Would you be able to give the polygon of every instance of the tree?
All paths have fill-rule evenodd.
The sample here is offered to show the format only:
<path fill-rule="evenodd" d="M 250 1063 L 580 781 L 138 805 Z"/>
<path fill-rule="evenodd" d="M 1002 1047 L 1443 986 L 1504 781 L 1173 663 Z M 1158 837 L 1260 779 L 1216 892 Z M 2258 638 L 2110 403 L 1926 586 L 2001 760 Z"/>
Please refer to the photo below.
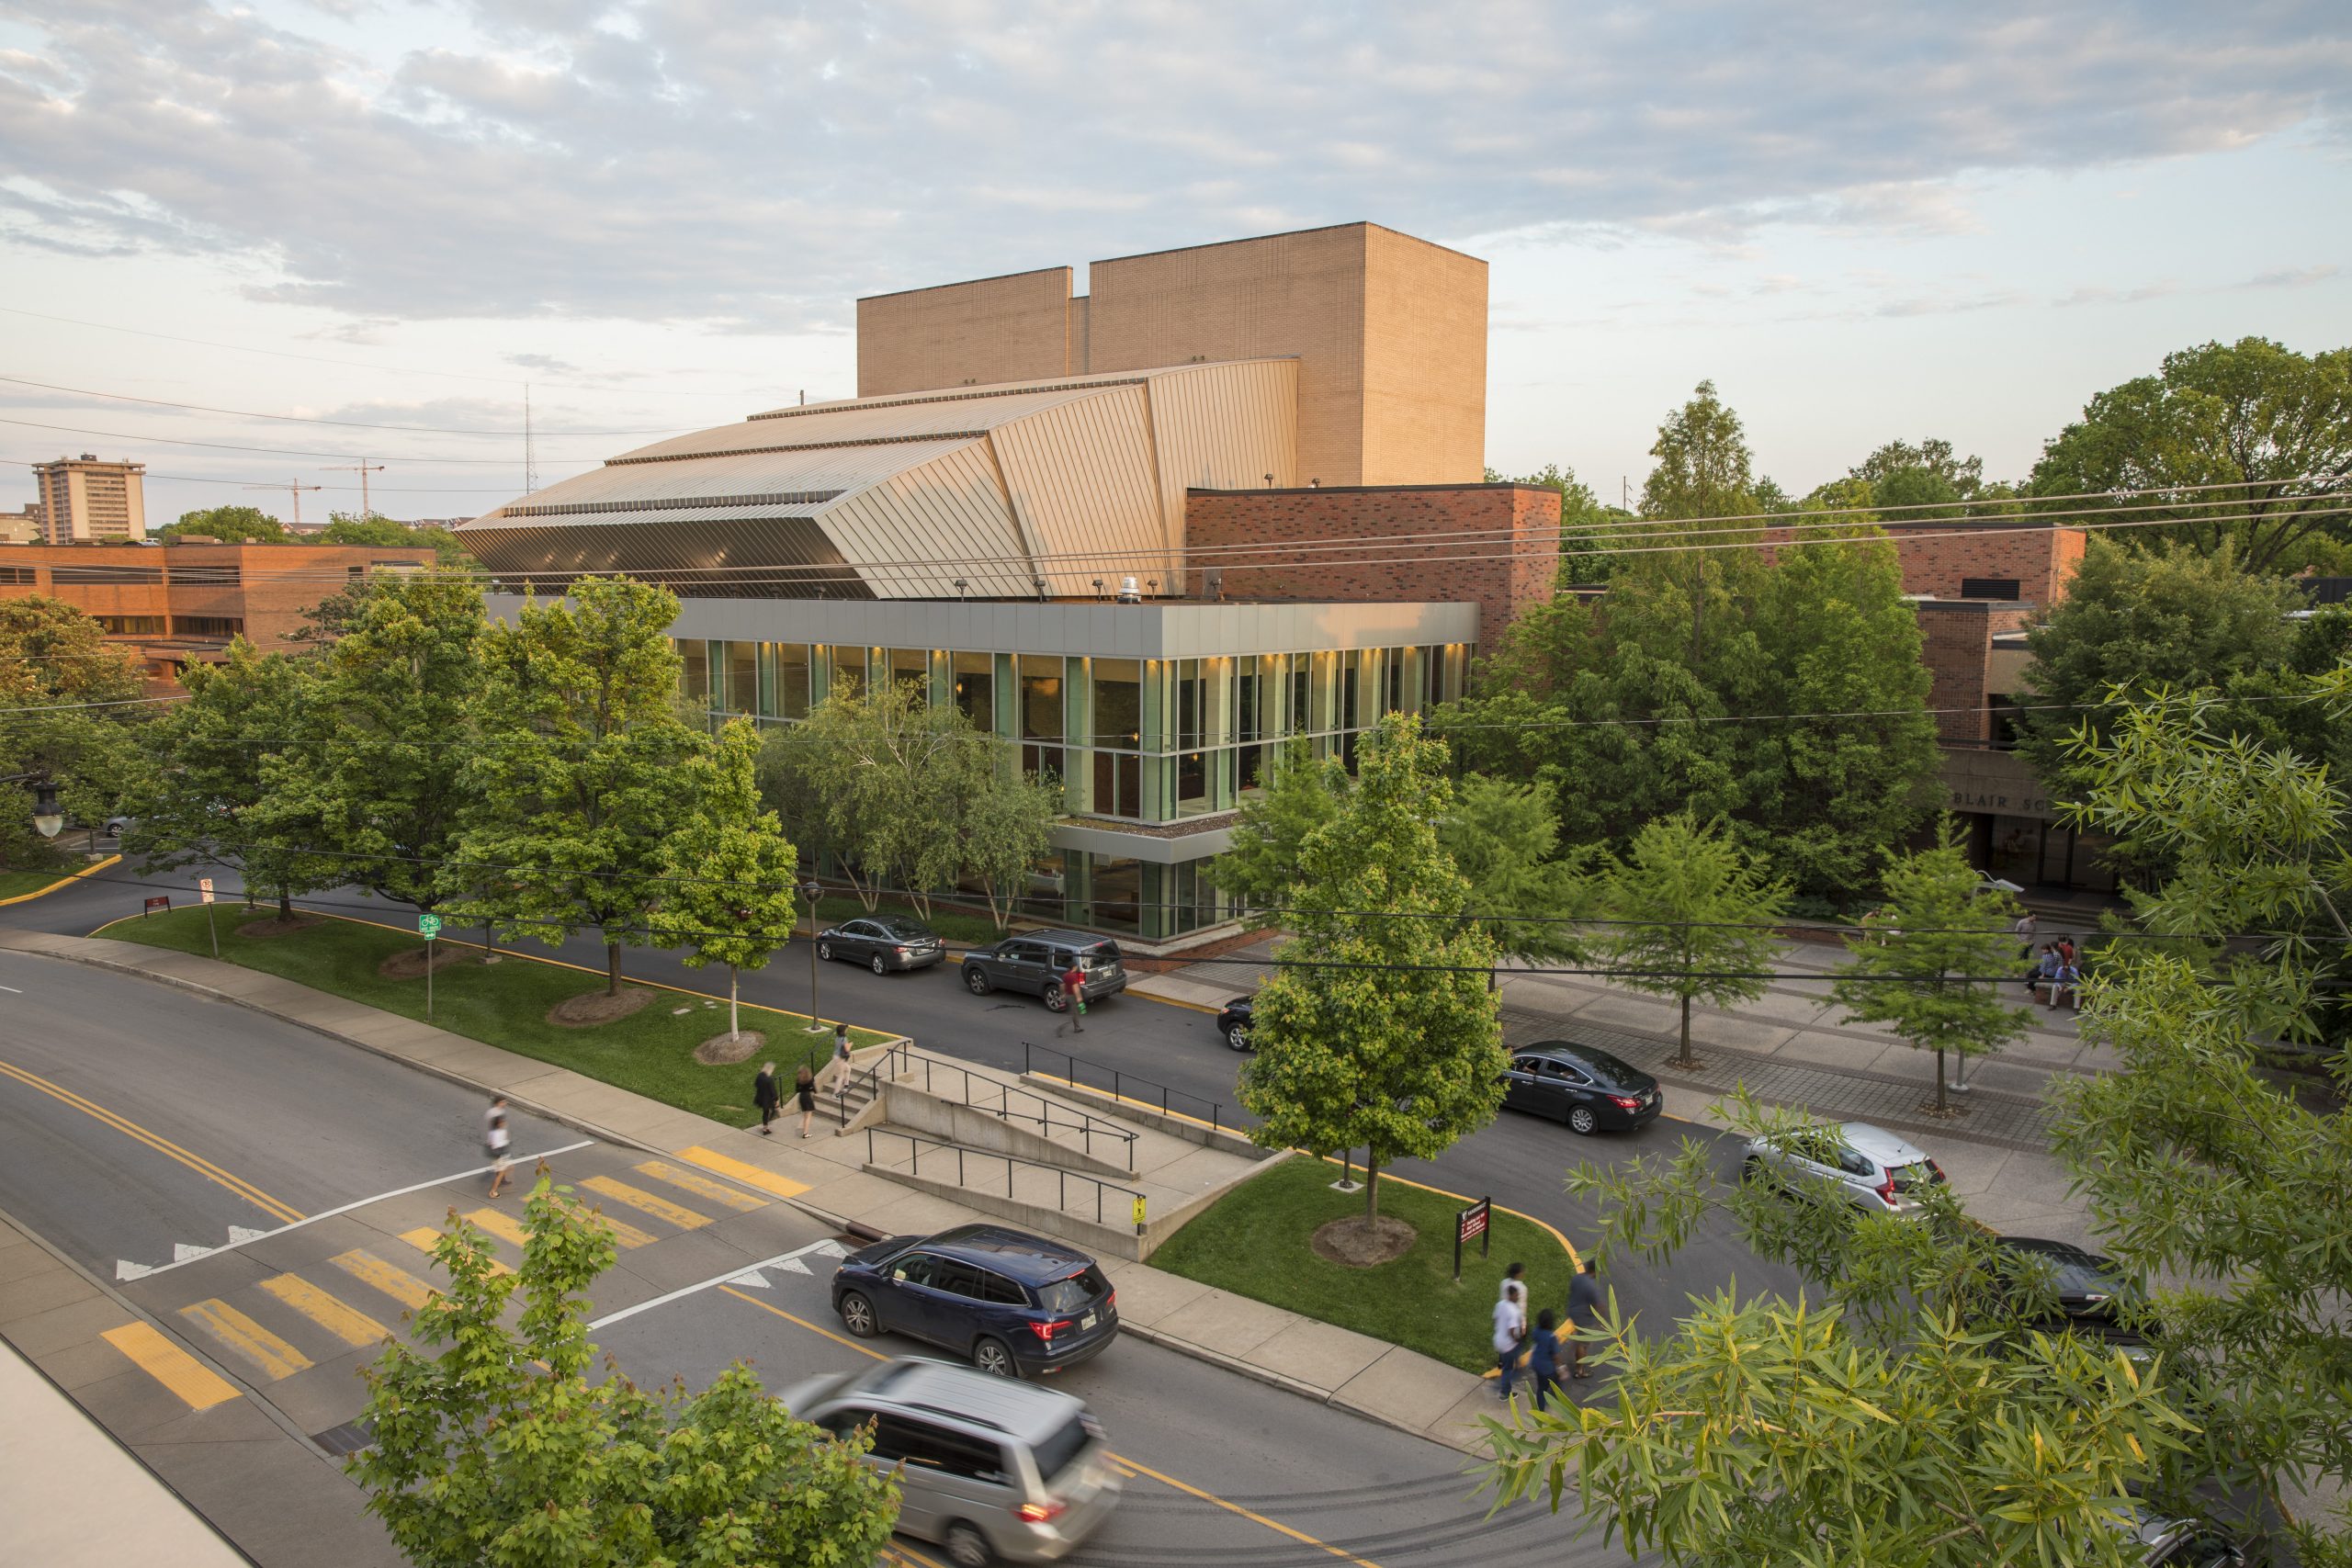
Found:
<path fill-rule="evenodd" d="M 1463 1135 L 1490 1122 L 1499 1108 L 1508 1059 L 1501 1046 L 1497 1000 L 1480 977 L 1495 963 L 1494 946 L 1482 930 L 1431 917 L 1464 908 L 1469 887 L 1440 843 L 1434 823 L 1453 803 L 1443 745 L 1423 737 L 1417 716 L 1391 714 L 1365 739 L 1359 754 L 1360 782 L 1336 816 L 1306 834 L 1285 904 L 1294 938 L 1278 952 L 1276 972 L 1257 993 L 1251 1035 L 1255 1053 L 1242 1072 L 1238 1096 L 1261 1122 L 1250 1134 L 1263 1147 L 1365 1150 L 1365 1226 L 1377 1222 L 1378 1169 L 1395 1157 L 1433 1158 Z"/>
<path fill-rule="evenodd" d="M 685 782 L 687 764 L 708 750 L 711 739 L 680 721 L 674 702 L 681 663 L 666 631 L 678 614 L 674 594 L 623 578 L 582 579 L 566 603 L 526 603 L 514 622 L 492 624 L 481 634 L 482 681 L 472 727 L 481 739 L 463 776 L 481 810 L 463 833 L 453 879 L 511 940 L 526 930 L 550 947 L 581 930 L 596 930 L 607 948 L 607 996 L 620 994 L 622 945 L 645 935 L 647 918 L 669 893 L 666 841 L 696 808 Z"/>
<path fill-rule="evenodd" d="M 1298 876 L 1301 849 L 1313 831 L 1334 819 L 1344 807 L 1353 784 L 1339 757 L 1316 758 L 1310 740 L 1295 736 L 1283 747 L 1268 785 L 1256 799 L 1244 801 L 1231 833 L 1230 847 L 1210 863 L 1209 876 L 1216 886 L 1251 911 L 1247 918 L 1252 925 L 1261 929 L 1283 925 L 1283 908 Z"/>
<path fill-rule="evenodd" d="M 797 854 L 774 813 L 763 808 L 754 775 L 759 740 L 751 720 L 739 717 L 724 725 L 708 753 L 690 759 L 681 780 L 681 792 L 694 803 L 692 813 L 663 846 L 664 863 L 673 884 L 651 919 L 657 940 L 690 949 L 684 962 L 695 969 L 715 962 L 726 964 L 729 978 L 729 1039 L 741 1037 L 738 984 L 741 970 L 763 968 L 791 938 L 797 913 Z"/>
<path fill-rule="evenodd" d="M 1872 505 L 1891 512 L 1898 522 L 1974 515 L 1974 508 L 1965 505 L 1986 492 L 1981 457 L 1960 457 L 1951 442 L 1930 438 L 1916 445 L 1898 440 L 1883 444 L 1849 472 L 1849 479 L 1866 483 Z"/>
<path fill-rule="evenodd" d="M 575 1568 L 664 1563 L 716 1568 L 871 1562 L 888 1543 L 899 1509 L 896 1474 L 868 1465 L 869 1432 L 836 1438 L 791 1416 L 739 1360 L 699 1393 L 641 1388 L 624 1376 L 589 1377 L 597 1349 L 587 1338 L 585 1290 L 616 1256 L 612 1232 L 577 1206 L 543 1171 L 526 1204 L 527 1234 L 519 1271 L 499 1273 L 487 1237 L 454 1213 L 434 1251 L 450 1281 L 413 1314 L 414 1338 L 439 1352 L 431 1358 L 393 1339 L 363 1375 L 369 1392 L 364 1419 L 374 1441 L 345 1462 L 396 1544 L 417 1568 L 475 1568 L 487 1563 Z M 524 1304 L 509 1328 L 505 1310 L 518 1289 Z"/>
<path fill-rule="evenodd" d="M 33 783 L 56 783 L 64 809 L 82 821 L 100 820 L 112 812 L 137 762 L 136 734 L 154 711 L 140 703 L 143 683 L 139 667 L 127 652 L 106 643 L 99 624 L 70 603 L 40 595 L 0 600 L 0 774 L 34 776 L 0 793 L 0 866 L 44 866 L 56 863 L 55 850 L 30 827 Z"/>
<path fill-rule="evenodd" d="M 1457 781 L 1453 809 L 1438 820 L 1440 842 L 1469 886 L 1464 921 L 1484 931 L 1499 956 L 1532 962 L 1575 958 L 1584 950 L 1571 925 L 1586 903 L 1587 885 L 1577 860 L 1558 855 L 1559 813 L 1553 787 L 1472 774 Z M 1498 971 L 1488 971 L 1489 989 L 1498 986 Z"/>
<path fill-rule="evenodd" d="M 155 530 L 155 538 L 168 542 L 188 536 L 209 538 L 224 543 L 287 543 L 289 537 L 279 520 L 249 505 L 225 505 L 218 507 L 186 512 L 175 522 Z"/>
<path fill-rule="evenodd" d="M 369 547 L 374 548 L 432 549 L 438 564 L 445 570 L 471 567 L 473 558 L 449 529 L 404 524 L 375 513 L 363 517 L 337 512 L 328 526 L 317 537 L 321 544 Z"/>
<path fill-rule="evenodd" d="M 2343 1393 L 2352 1336 L 2341 1305 L 2352 1292 L 2352 1234 L 2344 1224 L 2343 1195 L 2352 1191 L 2352 1123 L 2339 1109 L 2352 1090 L 2352 1061 L 2339 1049 L 2327 1063 L 2334 1104 L 2256 1065 L 2265 1039 L 2318 1039 L 2323 1010 L 2342 994 L 2352 885 L 2352 798 L 2324 767 L 2217 731 L 2197 701 L 2177 698 L 2132 705 L 2103 737 L 2084 729 L 2077 750 L 2086 795 L 2069 814 L 2076 826 L 2146 841 L 2174 873 L 2162 886 L 2132 894 L 2133 913 L 2143 929 L 2180 939 L 2113 943 L 2085 998 L 2083 1033 L 2115 1051 L 2118 1069 L 2054 1088 L 2056 1146 L 2087 1195 L 2109 1250 L 2130 1268 L 2169 1285 L 2154 1292 L 2167 1356 L 2204 1394 L 2196 1458 L 2206 1472 L 2256 1494 L 2290 1526 L 2302 1563 L 2352 1562 L 2352 1401 Z M 2352 714 L 2352 662 L 2314 679 L 2309 693 L 2342 723 Z M 2275 932 L 2255 952 L 2220 939 L 2237 932 Z"/>
<path fill-rule="evenodd" d="M 1740 418 L 1720 397 L 1712 380 L 1702 380 L 1690 400 L 1664 421 L 1649 454 L 1658 461 L 1645 481 L 1640 508 L 1643 517 L 1668 520 L 1744 517 L 1759 512 L 1750 456 Z"/>
<path fill-rule="evenodd" d="M 1559 581 L 1565 584 L 1589 584 L 1606 581 L 1616 565 L 1612 552 L 1627 525 L 1634 521 L 1634 513 L 1623 507 L 1604 504 L 1590 487 L 1580 480 L 1572 468 L 1549 463 L 1537 472 L 1511 479 L 1490 468 L 1484 472 L 1487 483 L 1510 483 L 1555 491 L 1562 500 Z"/>
<path fill-rule="evenodd" d="M 1647 823 L 1634 837 L 1627 857 L 1607 857 L 1600 871 L 1600 903 L 1614 924 L 1603 942 L 1604 961 L 1617 981 L 1637 990 L 1678 1000 L 1680 1008 L 1680 1045 L 1673 1065 L 1687 1069 L 1697 1066 L 1690 1044 L 1690 1010 L 1694 999 L 1717 1007 L 1762 997 L 1770 983 L 1762 976 L 1778 953 L 1779 942 L 1771 926 L 1783 913 L 1789 894 L 1787 883 L 1770 879 L 1764 858 L 1742 852 L 1720 818 L 1702 824 L 1684 813 Z"/>
<path fill-rule="evenodd" d="M 2341 509 L 2352 484 L 2352 348 L 2305 355 L 2265 338 L 2246 337 L 2231 345 L 2212 342 L 2165 355 L 2158 374 L 2132 379 L 2095 396 L 2081 417 L 2048 442 L 2026 485 L 2030 496 L 2092 495 L 2113 491 L 2154 491 L 2129 502 L 2172 520 L 2165 527 L 2132 530 L 2143 541 L 2169 537 L 2206 554 L 2234 539 L 2246 570 L 2291 573 L 2306 564 L 2297 552 L 2306 539 L 2336 548 L 2352 536 Z"/>
<path fill-rule="evenodd" d="M 324 853 L 326 835 L 307 795 L 288 794 L 280 781 L 314 773 L 318 759 L 305 737 L 304 718 L 315 678 L 311 668 L 281 654 L 262 654 L 241 637 L 232 639 L 221 664 L 190 663 L 181 677 L 190 695 L 143 733 L 149 758 L 124 808 L 136 820 L 121 840 L 125 851 L 145 854 L 157 871 L 209 863 L 238 871 L 248 894 L 275 898 L 281 922 L 294 919 L 293 897 L 341 883 L 348 874 L 348 863 Z"/>
<path fill-rule="evenodd" d="M 1007 758 L 989 762 L 967 785 L 957 823 L 962 876 L 979 883 L 987 898 L 997 930 L 1007 931 L 1031 874 L 1051 848 L 1051 829 L 1062 812 L 1062 788 L 1050 775 L 1033 776 L 1013 766 Z"/>
<path fill-rule="evenodd" d="M 1965 1056 L 1991 1052 L 2026 1032 L 2029 1014 L 1998 1001 L 1997 987 L 2018 972 L 2017 906 L 1968 864 L 1964 852 L 1947 820 L 1945 833 L 1936 845 L 1894 860 L 1883 878 L 1883 924 L 1849 941 L 1850 954 L 1832 989 L 1849 1021 L 1888 1022 L 1910 1045 L 1935 1051 L 1937 1068 L 1934 1114 L 1951 1114 L 1946 1080 L 1946 1052 Z"/>
<path fill-rule="evenodd" d="M 302 807 L 322 833 L 319 843 L 341 850 L 347 879 L 379 897 L 427 911 L 436 909 L 455 893 L 449 865 L 476 803 L 465 773 L 481 683 L 482 598 L 478 584 L 461 578 L 434 575 L 384 580 L 359 600 L 348 630 L 315 660 L 300 722 L 310 745 L 266 768 L 269 788 Z"/>

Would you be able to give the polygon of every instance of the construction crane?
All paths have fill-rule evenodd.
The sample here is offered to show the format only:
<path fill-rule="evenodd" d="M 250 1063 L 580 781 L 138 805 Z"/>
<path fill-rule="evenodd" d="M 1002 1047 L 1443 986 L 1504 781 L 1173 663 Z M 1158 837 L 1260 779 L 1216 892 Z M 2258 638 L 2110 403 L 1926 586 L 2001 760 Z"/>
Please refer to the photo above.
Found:
<path fill-rule="evenodd" d="M 300 494 L 307 491 L 315 491 L 323 488 L 318 484 L 305 485 L 295 482 L 284 484 L 270 484 L 248 485 L 241 487 L 248 491 L 286 491 L 291 495 L 294 518 L 294 529 L 298 534 L 301 528 L 300 507 Z"/>
<path fill-rule="evenodd" d="M 369 464 L 364 459 L 356 465 L 329 465 L 326 471 L 352 471 L 359 475 L 362 496 L 362 510 L 360 515 L 364 521 L 374 515 L 370 500 L 368 475 L 373 472 L 383 471 L 384 466 L 379 464 Z"/>

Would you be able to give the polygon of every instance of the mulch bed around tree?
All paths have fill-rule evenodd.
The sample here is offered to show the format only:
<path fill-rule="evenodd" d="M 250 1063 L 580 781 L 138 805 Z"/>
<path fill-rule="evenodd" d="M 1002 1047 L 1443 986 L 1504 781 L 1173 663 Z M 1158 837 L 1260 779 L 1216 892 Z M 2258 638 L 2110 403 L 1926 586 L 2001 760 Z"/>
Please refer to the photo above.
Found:
<path fill-rule="evenodd" d="M 1971 1114 L 1971 1107 L 1965 1103 L 1952 1102 L 1939 1110 L 1932 1100 L 1923 1100 L 1916 1108 L 1915 1114 L 1930 1121 L 1957 1121 Z"/>
<path fill-rule="evenodd" d="M 763 1032 L 746 1030 L 733 1038 L 722 1033 L 702 1043 L 694 1050 L 695 1060 L 707 1066 L 722 1066 L 744 1061 L 763 1047 L 766 1037 Z"/>
<path fill-rule="evenodd" d="M 545 1016 L 546 1022 L 558 1027 L 586 1028 L 615 1021 L 642 1010 L 652 998 L 652 991 L 626 987 L 616 997 L 599 990 L 570 998 L 550 1009 Z"/>
<path fill-rule="evenodd" d="M 283 919 L 274 915 L 264 919 L 247 921 L 235 927 L 235 934 L 245 938 L 265 939 L 287 935 L 316 927 L 323 923 L 323 917 L 299 914 L 290 919 Z"/>
<path fill-rule="evenodd" d="M 379 977 L 394 980 L 420 979 L 426 972 L 427 952 L 432 953 L 431 968 L 436 972 L 457 964 L 471 962 L 475 956 L 474 951 L 454 943 L 443 944 L 435 943 L 430 948 L 419 947 L 395 953 L 380 962 L 376 970 Z"/>
<path fill-rule="evenodd" d="M 1353 1268 L 1372 1268 L 1396 1260 L 1411 1250 L 1418 1239 L 1418 1232 L 1409 1223 L 1391 1215 L 1378 1215 L 1368 1228 L 1362 1215 L 1352 1215 L 1327 1223 L 1314 1233 L 1310 1244 L 1315 1253 L 1327 1260 Z"/>

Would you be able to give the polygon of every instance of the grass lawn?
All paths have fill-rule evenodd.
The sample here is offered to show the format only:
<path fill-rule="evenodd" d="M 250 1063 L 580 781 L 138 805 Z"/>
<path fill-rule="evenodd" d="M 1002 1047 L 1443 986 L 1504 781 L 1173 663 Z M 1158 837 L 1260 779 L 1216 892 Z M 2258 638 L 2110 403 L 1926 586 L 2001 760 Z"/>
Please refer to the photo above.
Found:
<path fill-rule="evenodd" d="M 739 1123 L 754 1116 L 750 1095 L 758 1060 L 775 1059 L 786 1084 L 800 1061 L 820 1067 L 831 1051 L 831 1033 L 804 1035 L 805 1016 L 743 1005 L 743 1025 L 767 1032 L 768 1043 L 752 1062 L 708 1067 L 693 1059 L 694 1047 L 726 1029 L 726 1003 L 657 988 L 648 1006 L 624 1020 L 586 1029 L 548 1024 L 547 1011 L 568 998 L 603 989 L 603 976 L 509 953 L 499 964 L 457 964 L 435 971 L 433 1022 L 453 1032 L 572 1070 L 701 1115 Z M 239 904 L 216 904 L 221 958 L 414 1020 L 425 1017 L 425 980 L 387 980 L 376 972 L 385 957 L 424 945 L 413 934 L 334 919 L 293 934 L 256 939 L 235 935 L 235 927 L 269 911 L 249 916 Z M 120 921 L 103 930 L 108 938 L 211 956 L 205 911 L 199 907 Z M 862 1047 L 891 1037 L 854 1028 L 851 1038 Z"/>
<path fill-rule="evenodd" d="M 62 865 L 56 868 L 38 870 L 0 870 L 0 898 L 9 898 L 38 892 L 68 876 L 77 868 L 72 865 Z"/>
<path fill-rule="evenodd" d="M 873 913 L 879 915 L 900 915 L 922 921 L 947 941 L 978 945 L 994 943 L 1001 936 L 989 919 L 934 903 L 932 914 L 926 917 L 903 899 L 884 898 Z M 829 893 L 819 899 L 818 912 L 820 927 L 836 925 L 868 915 L 864 904 L 853 895 Z"/>
<path fill-rule="evenodd" d="M 1543 1308 L 1564 1312 L 1573 1266 L 1559 1239 L 1528 1220 L 1495 1212 L 1490 1256 L 1481 1258 L 1475 1239 L 1464 1247 L 1463 1280 L 1452 1280 L 1453 1217 L 1465 1203 L 1385 1179 L 1380 1183 L 1380 1213 L 1412 1223 L 1421 1237 L 1412 1251 L 1396 1261 L 1370 1269 L 1348 1268 L 1319 1258 L 1308 1245 L 1314 1231 L 1330 1220 L 1363 1213 L 1363 1194 L 1330 1190 L 1340 1168 L 1298 1155 L 1240 1186 L 1187 1225 L 1150 1258 L 1151 1266 L 1409 1348 L 1473 1372 L 1493 1365 L 1491 1312 L 1506 1264 L 1516 1260 L 1528 1265 L 1530 1322 Z"/>

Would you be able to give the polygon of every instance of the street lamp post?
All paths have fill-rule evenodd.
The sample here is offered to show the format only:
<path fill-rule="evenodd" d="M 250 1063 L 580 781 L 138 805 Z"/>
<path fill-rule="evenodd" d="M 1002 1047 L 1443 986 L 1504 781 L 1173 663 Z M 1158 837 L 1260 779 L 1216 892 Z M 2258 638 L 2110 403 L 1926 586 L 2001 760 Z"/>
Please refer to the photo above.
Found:
<path fill-rule="evenodd" d="M 820 884 L 813 876 L 799 887 L 808 906 L 810 930 L 808 937 L 810 969 L 810 1023 L 803 1032 L 812 1034 L 822 1033 L 825 1027 L 818 1013 L 818 933 L 820 927 L 818 902 L 821 890 Z"/>
<path fill-rule="evenodd" d="M 44 839 L 55 839 L 64 826 L 64 816 L 57 797 L 59 786 L 43 773 L 30 772 L 0 778 L 0 783 L 16 784 L 29 784 L 33 786 L 34 803 L 31 820 L 36 829 Z"/>

